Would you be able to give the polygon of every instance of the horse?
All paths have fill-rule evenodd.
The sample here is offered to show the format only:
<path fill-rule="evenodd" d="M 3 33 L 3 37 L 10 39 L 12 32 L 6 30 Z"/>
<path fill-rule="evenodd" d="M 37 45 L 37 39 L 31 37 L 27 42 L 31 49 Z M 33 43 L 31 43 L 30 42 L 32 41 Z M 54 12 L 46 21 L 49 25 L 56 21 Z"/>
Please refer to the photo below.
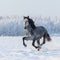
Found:
<path fill-rule="evenodd" d="M 49 41 L 51 41 L 51 39 L 49 34 L 46 28 L 42 26 L 37 26 L 33 23 L 35 22 L 30 18 L 29 17 L 29 16 L 26 17 L 24 16 L 25 25 L 24 29 L 28 29 L 27 30 L 30 34 L 30 36 L 27 36 L 23 37 L 23 44 L 26 48 L 27 45 L 25 44 L 25 40 L 28 41 L 28 40 L 32 40 L 32 46 L 39 50 L 40 50 L 40 49 L 43 44 L 45 44 L 46 40 Z M 43 36 L 43 41 L 40 45 L 40 40 Z M 37 41 L 38 46 L 35 45 L 35 42 Z"/>

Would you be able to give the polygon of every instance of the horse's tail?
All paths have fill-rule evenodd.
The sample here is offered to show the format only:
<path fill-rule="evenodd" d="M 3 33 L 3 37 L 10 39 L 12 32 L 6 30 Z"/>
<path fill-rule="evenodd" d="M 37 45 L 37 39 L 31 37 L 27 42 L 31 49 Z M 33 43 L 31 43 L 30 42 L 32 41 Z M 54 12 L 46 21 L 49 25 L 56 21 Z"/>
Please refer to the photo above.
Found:
<path fill-rule="evenodd" d="M 50 35 L 47 33 L 46 32 L 45 38 L 48 40 L 46 41 L 51 41 Z"/>

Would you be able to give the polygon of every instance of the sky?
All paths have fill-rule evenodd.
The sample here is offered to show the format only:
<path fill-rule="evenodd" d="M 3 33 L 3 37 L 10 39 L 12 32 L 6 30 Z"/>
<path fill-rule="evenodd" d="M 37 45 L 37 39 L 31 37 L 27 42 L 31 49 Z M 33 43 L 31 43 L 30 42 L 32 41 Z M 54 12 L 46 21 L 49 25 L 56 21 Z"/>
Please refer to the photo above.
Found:
<path fill-rule="evenodd" d="M 60 0 L 0 0 L 0 15 L 17 15 L 24 16 L 22 15 L 26 16 L 24 15 L 37 16 L 41 16 L 39 15 L 46 16 L 59 16 L 60 18 Z"/>

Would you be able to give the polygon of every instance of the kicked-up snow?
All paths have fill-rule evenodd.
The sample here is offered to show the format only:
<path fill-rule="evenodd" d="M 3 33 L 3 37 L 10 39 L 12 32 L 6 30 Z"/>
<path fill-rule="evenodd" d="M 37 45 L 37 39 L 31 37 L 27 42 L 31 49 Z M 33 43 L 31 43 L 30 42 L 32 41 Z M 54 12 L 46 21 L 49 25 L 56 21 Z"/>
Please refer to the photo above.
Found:
<path fill-rule="evenodd" d="M 32 41 L 26 41 L 27 47 L 24 47 L 22 43 L 23 41 L 22 40 L 22 36 L 18 36 L 20 37 L 0 37 L 0 60 L 60 60 L 60 36 L 54 36 L 50 37 L 52 38 L 52 41 L 50 42 L 46 42 L 46 44 L 44 44 L 40 50 L 41 51 L 37 51 L 32 45 Z"/>

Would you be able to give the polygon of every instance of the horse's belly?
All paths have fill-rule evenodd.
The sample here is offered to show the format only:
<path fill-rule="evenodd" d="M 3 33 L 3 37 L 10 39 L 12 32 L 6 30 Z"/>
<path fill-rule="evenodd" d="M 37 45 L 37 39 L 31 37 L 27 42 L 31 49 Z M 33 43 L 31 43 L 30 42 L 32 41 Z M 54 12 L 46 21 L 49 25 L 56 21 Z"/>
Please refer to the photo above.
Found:
<path fill-rule="evenodd" d="M 34 33 L 36 39 L 41 38 L 43 37 L 44 33 L 44 32 L 39 31 L 41 32 L 38 31 Z"/>

